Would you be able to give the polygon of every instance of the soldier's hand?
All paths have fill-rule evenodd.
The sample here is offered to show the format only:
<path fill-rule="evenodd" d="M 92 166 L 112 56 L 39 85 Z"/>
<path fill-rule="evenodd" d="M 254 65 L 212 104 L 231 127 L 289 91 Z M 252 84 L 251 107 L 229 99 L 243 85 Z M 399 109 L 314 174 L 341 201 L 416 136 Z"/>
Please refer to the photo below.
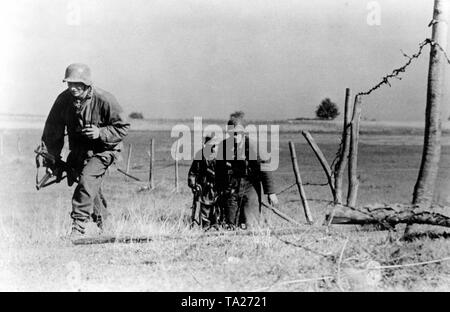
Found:
<path fill-rule="evenodd" d="M 277 206 L 278 204 L 278 199 L 276 194 L 274 192 L 273 194 L 269 194 L 268 196 L 268 200 L 269 204 L 273 206 Z"/>
<path fill-rule="evenodd" d="M 197 192 L 197 184 L 193 184 L 189 183 L 189 185 L 188 185 L 190 189 L 191 189 L 194 194 Z"/>
<path fill-rule="evenodd" d="M 51 174 L 49 175 L 53 175 L 53 169 L 49 167 L 46 167 L 46 173 Z"/>
<path fill-rule="evenodd" d="M 55 176 L 56 178 L 56 182 L 58 183 L 62 180 L 62 176 L 63 172 L 60 168 L 56 167 L 47 167 L 46 169 L 46 173 L 50 174 L 51 176 Z"/>
<path fill-rule="evenodd" d="M 82 129 L 82 134 L 91 139 L 95 139 L 99 138 L 100 134 L 100 130 L 97 126 L 93 125 L 89 125 Z"/>

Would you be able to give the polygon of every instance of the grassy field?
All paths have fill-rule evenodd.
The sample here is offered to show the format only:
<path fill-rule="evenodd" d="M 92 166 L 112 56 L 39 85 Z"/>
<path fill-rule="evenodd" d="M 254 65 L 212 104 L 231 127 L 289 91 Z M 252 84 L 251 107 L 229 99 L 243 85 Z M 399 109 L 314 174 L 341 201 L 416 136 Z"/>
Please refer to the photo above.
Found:
<path fill-rule="evenodd" d="M 137 192 L 147 184 L 128 180 L 113 168 L 105 179 L 104 188 L 109 204 L 110 215 L 106 223 L 106 235 L 151 236 L 153 240 L 146 243 L 87 245 L 74 245 L 65 238 L 70 228 L 70 200 L 74 188 L 68 188 L 64 182 L 36 192 L 34 185 L 35 166 L 33 149 L 39 144 L 40 129 L 10 130 L 4 132 L 4 151 L 1 157 L 0 226 L 0 290 L 39 291 L 87 291 L 94 290 L 143 291 L 372 291 L 450 291 L 450 261 L 445 261 L 413 266 L 365 270 L 371 266 L 403 265 L 450 257 L 449 231 L 438 227 L 421 227 L 419 233 L 408 240 L 401 240 L 402 226 L 393 232 L 377 230 L 373 227 L 349 226 L 333 226 L 328 229 L 321 225 L 331 199 L 330 190 L 325 186 L 305 185 L 306 192 L 316 224 L 312 227 L 306 224 L 298 194 L 294 188 L 280 195 L 280 209 L 303 224 L 294 235 L 239 235 L 205 236 L 197 229 L 189 229 L 189 219 L 192 196 L 185 183 L 190 162 L 182 160 L 180 168 L 180 192 L 174 193 L 174 170 L 170 155 L 171 137 L 167 130 L 150 130 L 131 131 L 124 144 L 133 143 L 132 174 L 146 181 L 148 163 L 147 148 L 150 137 L 156 138 L 155 189 L 150 192 Z M 361 183 L 359 194 L 359 205 L 379 203 L 410 203 L 421 157 L 421 139 L 416 130 L 386 131 L 365 131 L 363 127 L 360 148 L 359 171 Z M 287 141 L 295 141 L 303 181 L 307 184 L 321 184 L 327 181 L 317 160 L 296 127 L 292 126 L 280 136 L 280 166 L 274 175 L 280 191 L 294 182 Z M 445 137 L 435 202 L 448 206 L 447 192 L 450 187 L 450 147 Z M 338 146 L 339 134 L 333 130 L 312 132 L 328 160 L 333 160 Z M 291 228 L 292 226 L 268 211 L 263 211 L 268 228 Z M 126 163 L 123 159 L 117 165 L 123 169 Z M 126 149 L 122 156 L 126 158 Z"/>

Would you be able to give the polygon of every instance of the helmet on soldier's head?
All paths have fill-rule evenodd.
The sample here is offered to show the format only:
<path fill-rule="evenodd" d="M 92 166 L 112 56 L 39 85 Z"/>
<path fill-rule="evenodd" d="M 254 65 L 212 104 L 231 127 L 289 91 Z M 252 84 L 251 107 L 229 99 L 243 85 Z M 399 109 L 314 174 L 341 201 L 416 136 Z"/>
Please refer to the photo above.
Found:
<path fill-rule="evenodd" d="M 71 64 L 66 68 L 65 75 L 63 82 L 80 82 L 88 86 L 92 85 L 91 74 L 89 67 L 87 65 L 79 63 L 73 63 L 75 64 Z"/>
<path fill-rule="evenodd" d="M 227 132 L 234 133 L 245 133 L 246 131 L 244 127 L 244 122 L 242 118 L 235 118 L 231 117 L 227 123 Z"/>
<path fill-rule="evenodd" d="M 219 138 L 216 136 L 206 136 L 204 140 L 204 144 L 206 145 L 213 146 L 218 145 L 220 142 Z"/>

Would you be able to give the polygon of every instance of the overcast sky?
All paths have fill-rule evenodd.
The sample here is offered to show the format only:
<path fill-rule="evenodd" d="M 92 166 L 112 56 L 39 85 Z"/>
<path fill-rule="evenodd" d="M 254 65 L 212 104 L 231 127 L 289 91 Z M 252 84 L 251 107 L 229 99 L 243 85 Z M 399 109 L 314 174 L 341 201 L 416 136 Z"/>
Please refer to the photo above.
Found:
<path fill-rule="evenodd" d="M 3 40 L 0 55 L 0 91 L 2 95 L 0 112 L 40 114 L 46 115 L 57 95 L 67 87 L 62 83 L 65 67 L 72 62 L 84 62 L 92 68 L 94 84 L 113 93 L 127 112 L 139 111 L 149 118 L 191 118 L 196 115 L 211 118 L 226 118 L 233 110 L 244 110 L 249 119 L 280 119 L 298 117 L 312 117 L 316 106 L 326 97 L 337 103 L 342 111 L 345 88 L 350 87 L 354 93 L 368 89 L 377 83 L 381 77 L 407 62 L 400 50 L 408 54 L 416 53 L 419 43 L 431 35 L 431 28 L 427 27 L 432 17 L 433 1 L 385 0 L 374 1 L 354 0 L 182 0 L 87 0 L 83 1 L 43 0 L 16 1 L 8 0 L 0 3 L 0 36 Z M 391 88 L 385 87 L 364 100 L 364 117 L 380 120 L 424 120 L 429 49 L 422 56 L 403 76 L 403 80 L 394 80 Z M 380 9 L 380 15 L 376 16 L 376 3 Z M 446 83 L 447 94 L 450 83 Z"/>

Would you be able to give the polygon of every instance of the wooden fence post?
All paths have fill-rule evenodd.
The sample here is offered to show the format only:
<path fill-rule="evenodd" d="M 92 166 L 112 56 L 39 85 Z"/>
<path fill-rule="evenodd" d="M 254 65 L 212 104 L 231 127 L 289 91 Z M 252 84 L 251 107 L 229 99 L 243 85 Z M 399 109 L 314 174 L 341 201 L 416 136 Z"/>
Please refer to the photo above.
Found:
<path fill-rule="evenodd" d="M 335 193 L 334 204 L 342 204 L 342 191 L 343 177 L 348 161 L 348 156 L 350 140 L 350 121 L 351 117 L 350 98 L 351 97 L 349 88 L 346 88 L 345 100 L 344 115 L 344 122 L 342 135 L 341 142 L 341 152 L 337 161 L 335 168 L 335 180 L 334 184 L 335 188 Z"/>
<path fill-rule="evenodd" d="M 150 142 L 149 155 L 149 188 L 152 189 L 154 188 L 154 177 L 153 173 L 154 163 L 154 138 L 151 138 Z"/>
<path fill-rule="evenodd" d="M 334 183 L 332 176 L 331 169 L 325 157 L 320 149 L 309 132 L 307 131 L 302 131 L 302 134 L 313 150 L 326 174 L 328 182 L 332 195 L 333 199 L 335 198 L 335 194 Z"/>
<path fill-rule="evenodd" d="M 289 141 L 289 145 L 292 162 L 294 174 L 295 176 L 297 186 L 300 196 L 303 207 L 304 208 L 305 216 L 309 224 L 313 224 L 313 220 L 308 204 L 304 189 L 303 188 L 302 182 L 298 166 L 295 148 L 293 141 Z"/>
<path fill-rule="evenodd" d="M 176 143 L 175 160 L 175 191 L 177 192 L 179 191 L 178 174 L 178 156 L 179 142 L 178 139 Z"/>
<path fill-rule="evenodd" d="M 130 164 L 132 153 L 132 145 L 131 143 L 129 144 L 128 153 L 126 169 L 126 173 L 129 174 L 130 168 Z M 124 179 L 128 180 L 127 178 Z"/>
<path fill-rule="evenodd" d="M 347 206 L 354 207 L 356 206 L 357 195 L 359 183 L 357 172 L 358 143 L 359 139 L 359 128 L 361 113 L 361 96 L 357 95 L 355 99 L 353 110 L 353 114 L 351 124 L 351 140 L 350 144 L 348 173 L 349 177 L 349 186 L 347 200 Z"/>

